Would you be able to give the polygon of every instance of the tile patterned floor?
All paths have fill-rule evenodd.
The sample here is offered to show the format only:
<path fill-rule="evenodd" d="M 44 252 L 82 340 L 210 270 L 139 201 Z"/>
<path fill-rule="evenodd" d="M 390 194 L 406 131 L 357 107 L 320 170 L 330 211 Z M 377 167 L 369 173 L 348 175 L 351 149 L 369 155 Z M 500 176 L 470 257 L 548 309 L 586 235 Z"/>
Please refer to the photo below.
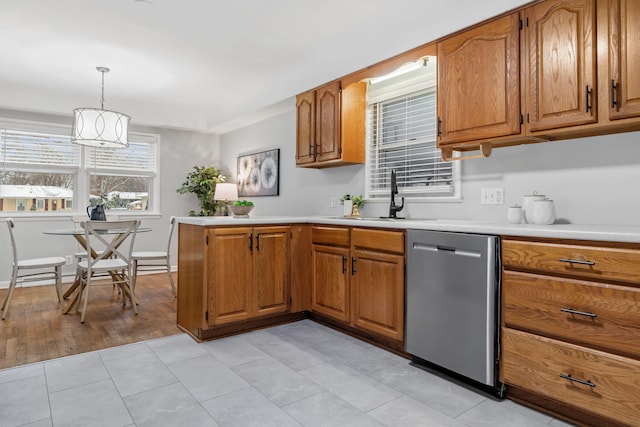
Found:
<path fill-rule="evenodd" d="M 500 402 L 414 367 L 405 359 L 308 320 L 199 344 L 185 334 L 42 362 L 0 371 L 0 426 L 243 426 L 277 427 L 296 426 L 508 426 L 568 426 L 561 421 L 506 400 Z"/>

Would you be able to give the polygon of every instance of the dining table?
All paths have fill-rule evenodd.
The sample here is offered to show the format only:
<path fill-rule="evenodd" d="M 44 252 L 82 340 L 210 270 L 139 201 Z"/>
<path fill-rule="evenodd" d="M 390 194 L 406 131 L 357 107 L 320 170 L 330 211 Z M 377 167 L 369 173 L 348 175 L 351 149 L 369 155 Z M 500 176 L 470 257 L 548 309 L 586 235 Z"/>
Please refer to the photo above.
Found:
<path fill-rule="evenodd" d="M 59 235 L 72 236 L 86 252 L 88 247 L 84 228 L 78 227 L 65 228 L 46 230 L 42 233 L 50 235 Z M 79 289 L 82 280 L 77 275 L 72 285 L 63 293 L 63 298 L 68 301 L 63 309 L 63 313 L 67 314 L 76 303 L 80 294 Z M 119 238 L 126 230 L 113 229 L 104 231 L 104 234 L 108 234 L 113 235 L 112 241 Z M 122 282 L 119 271 L 110 272 L 114 282 Z M 149 227 L 138 227 L 137 233 L 149 232 L 153 229 Z M 128 297 L 131 292 L 129 288 L 126 284 L 121 287 Z M 92 247 L 91 252 L 91 256 L 94 260 L 98 255 Z M 107 258 L 112 254 L 106 254 L 105 257 Z M 134 302 L 138 304 L 137 297 Z"/>

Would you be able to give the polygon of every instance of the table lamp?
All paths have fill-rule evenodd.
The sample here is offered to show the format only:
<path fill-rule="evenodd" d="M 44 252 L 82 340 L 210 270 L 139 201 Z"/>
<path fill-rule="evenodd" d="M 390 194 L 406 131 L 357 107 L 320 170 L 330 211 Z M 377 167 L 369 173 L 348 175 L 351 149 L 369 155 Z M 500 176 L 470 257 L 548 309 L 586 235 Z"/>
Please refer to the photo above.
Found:
<path fill-rule="evenodd" d="M 223 215 L 228 217 L 228 205 L 230 201 L 234 201 L 238 199 L 237 185 L 233 183 L 217 183 L 215 189 L 214 200 L 221 201 L 223 204 Z"/>

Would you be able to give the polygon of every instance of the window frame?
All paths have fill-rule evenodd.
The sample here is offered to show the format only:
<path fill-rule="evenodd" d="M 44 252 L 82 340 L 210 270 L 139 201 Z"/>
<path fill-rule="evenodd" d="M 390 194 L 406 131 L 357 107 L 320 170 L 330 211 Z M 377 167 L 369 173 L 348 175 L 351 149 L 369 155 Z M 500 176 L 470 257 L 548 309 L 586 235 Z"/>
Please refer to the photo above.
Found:
<path fill-rule="evenodd" d="M 373 154 L 378 148 L 374 146 L 373 135 L 373 109 L 375 104 L 389 103 L 395 101 L 433 92 L 434 96 L 433 106 L 435 110 L 437 101 L 437 86 L 435 80 L 436 66 L 434 57 L 429 57 L 430 65 L 426 60 L 423 67 L 389 79 L 382 84 L 382 89 L 377 89 L 373 95 L 368 90 L 367 99 L 366 132 L 365 195 L 366 202 L 381 202 L 388 203 L 388 198 L 380 195 L 380 189 L 374 189 L 372 180 L 374 173 Z M 410 191 L 411 187 L 407 187 L 408 191 L 399 186 L 399 196 L 404 197 L 407 202 L 462 202 L 461 183 L 462 172 L 460 162 L 452 162 L 451 175 L 453 190 L 451 194 L 444 195 L 436 192 L 430 195 L 428 191 L 415 194 L 420 191 Z M 381 187 L 390 193 L 390 182 Z M 436 138 L 434 134 L 433 139 L 434 147 L 438 152 Z M 417 146 L 422 145 L 406 142 L 407 146 L 413 145 Z M 432 70 L 426 70 L 427 63 Z M 396 144 L 403 145 L 401 143 L 393 143 L 389 146 Z M 427 82 L 430 78 L 433 82 Z M 432 141 L 424 141 L 428 144 Z"/>
<path fill-rule="evenodd" d="M 36 173 L 52 173 L 69 174 L 73 176 L 73 191 L 72 208 L 68 211 L 49 210 L 45 211 L 0 211 L 0 217 L 8 217 L 13 216 L 24 218 L 66 217 L 86 213 L 82 208 L 89 205 L 89 185 L 91 174 L 97 173 L 104 174 L 115 172 L 119 175 L 130 176 L 149 176 L 149 203 L 147 211 L 133 210 L 116 211 L 122 216 L 160 216 L 160 179 L 161 135 L 154 133 L 133 131 L 129 130 L 130 139 L 136 142 L 136 137 L 147 143 L 152 143 L 155 147 L 155 158 L 153 164 L 154 172 L 132 173 L 128 171 L 92 168 L 87 165 L 89 147 L 79 145 L 78 167 L 19 164 L 9 164 L 0 154 L 0 171 L 6 170 Z M 71 138 L 71 125 L 0 117 L 0 129 L 5 129 L 17 130 L 22 132 L 47 133 Z M 69 201 L 65 196 L 65 207 Z"/>

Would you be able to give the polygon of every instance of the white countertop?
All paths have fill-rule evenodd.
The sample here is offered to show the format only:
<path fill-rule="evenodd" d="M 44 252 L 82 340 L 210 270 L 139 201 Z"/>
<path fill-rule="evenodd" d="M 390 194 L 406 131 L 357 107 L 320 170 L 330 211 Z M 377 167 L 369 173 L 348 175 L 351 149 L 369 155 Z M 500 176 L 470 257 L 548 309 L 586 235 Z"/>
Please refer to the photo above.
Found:
<path fill-rule="evenodd" d="M 605 241 L 614 242 L 640 243 L 640 226 L 605 225 L 569 224 L 537 225 L 531 224 L 511 224 L 496 222 L 465 220 L 431 219 L 402 219 L 396 220 L 372 218 L 358 219 L 322 216 L 282 216 L 262 217 L 258 216 L 246 218 L 222 217 L 177 217 L 178 222 L 202 226 L 229 225 L 258 225 L 308 223 L 334 225 L 373 227 L 393 229 L 414 229 L 473 233 L 509 236 L 516 236 Z"/>

